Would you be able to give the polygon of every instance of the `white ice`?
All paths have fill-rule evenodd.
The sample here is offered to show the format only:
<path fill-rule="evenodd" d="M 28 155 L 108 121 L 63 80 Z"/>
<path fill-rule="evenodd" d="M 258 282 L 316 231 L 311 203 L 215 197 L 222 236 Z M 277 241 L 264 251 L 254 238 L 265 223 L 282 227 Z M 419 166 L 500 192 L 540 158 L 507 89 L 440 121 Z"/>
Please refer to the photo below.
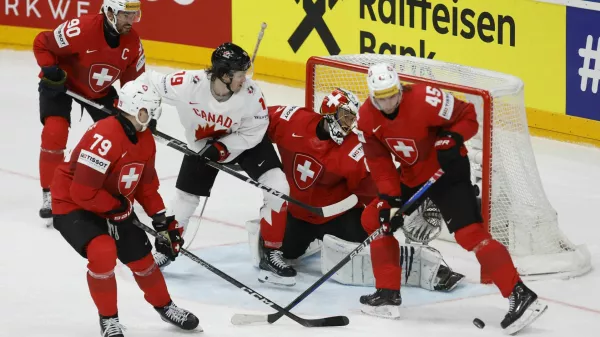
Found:
<path fill-rule="evenodd" d="M 38 180 L 38 161 L 41 126 L 38 113 L 37 74 L 39 69 L 31 53 L 2 50 L 0 54 L 0 70 L 2 85 L 0 96 L 0 217 L 2 221 L 0 265 L 0 336 L 57 336 L 66 337 L 99 336 L 97 313 L 88 292 L 86 280 L 86 261 L 77 255 L 56 230 L 47 228 L 37 215 L 42 198 Z M 478 284 L 478 265 L 473 255 L 450 243 L 435 243 L 452 267 L 467 275 L 468 281 L 452 294 L 438 294 L 416 289 L 404 288 L 402 318 L 396 321 L 367 317 L 358 312 L 358 295 L 373 292 L 369 287 L 344 287 L 331 280 L 312 294 L 293 312 L 311 318 L 327 315 L 346 315 L 351 319 L 348 327 L 306 329 L 285 317 L 271 326 L 237 327 L 228 322 L 234 313 L 254 312 L 273 313 L 271 309 L 182 256 L 164 273 L 176 304 L 195 312 L 208 336 L 298 336 L 309 333 L 314 336 L 370 336 L 381 334 L 404 336 L 441 336 L 450 333 L 457 336 L 497 336 L 502 334 L 499 324 L 509 305 L 492 286 Z M 549 304 L 549 310 L 533 326 L 520 333 L 525 336 L 598 336 L 600 328 L 600 246 L 597 241 L 600 233 L 596 210 L 600 202 L 600 149 L 534 137 L 533 145 L 545 191 L 558 213 L 562 230 L 576 244 L 587 244 L 592 256 L 593 271 L 576 279 L 530 282 L 530 286 Z M 259 190 L 224 174 L 219 174 L 197 236 L 190 249 L 199 256 L 281 305 L 285 306 L 319 277 L 317 260 L 311 260 L 302 268 L 297 287 L 282 289 L 259 284 L 247 253 L 245 221 L 257 217 L 262 198 Z M 164 323 L 146 302 L 126 267 L 120 265 L 117 270 L 120 319 L 127 328 L 126 336 L 184 336 L 183 332 Z M 161 179 L 161 190 L 167 204 L 171 198 L 182 155 L 173 150 L 158 144 L 157 170 Z M 269 104 L 303 104 L 304 90 L 260 82 Z M 69 147 L 73 146 L 91 122 L 86 113 L 81 120 L 79 106 L 74 103 Z M 166 108 L 160 121 L 161 130 L 182 140 L 183 135 L 174 110 Z M 488 324 L 482 331 L 471 324 L 476 316 Z"/>

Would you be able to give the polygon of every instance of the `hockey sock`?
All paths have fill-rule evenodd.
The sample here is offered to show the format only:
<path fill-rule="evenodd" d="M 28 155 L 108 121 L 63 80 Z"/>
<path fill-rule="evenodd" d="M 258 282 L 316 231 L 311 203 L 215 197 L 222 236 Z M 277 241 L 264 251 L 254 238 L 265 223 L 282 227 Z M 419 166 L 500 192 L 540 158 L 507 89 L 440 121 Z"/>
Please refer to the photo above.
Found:
<path fill-rule="evenodd" d="M 148 303 L 155 307 L 165 307 L 171 300 L 163 275 L 159 268 L 157 266 L 151 254 L 147 254 L 144 258 L 127 264 L 127 265 L 133 273 L 133 275 L 139 287 L 144 293 L 144 297 Z"/>
<path fill-rule="evenodd" d="M 100 235 L 92 240 L 88 245 L 87 250 L 88 265 L 87 280 L 91 296 L 101 316 L 112 316 L 117 314 L 117 286 L 114 271 L 116 265 L 117 251 L 114 241 L 109 235 Z"/>
<path fill-rule="evenodd" d="M 49 189 L 53 178 L 56 167 L 64 161 L 64 152 L 67 143 L 69 123 L 65 118 L 56 116 L 51 116 L 46 118 L 42 132 L 41 139 L 41 144 L 39 162 L 40 182 L 42 189 Z"/>
<path fill-rule="evenodd" d="M 277 249 L 281 248 L 286 226 L 287 212 L 287 204 L 285 202 L 278 213 L 271 209 L 268 209 L 269 213 L 260 220 L 260 232 L 264 241 L 264 247 L 272 249 Z"/>
<path fill-rule="evenodd" d="M 458 230 L 455 234 L 455 239 L 462 247 L 470 251 L 474 251 L 475 255 L 481 266 L 483 275 L 489 275 L 494 284 L 498 287 L 503 297 L 507 298 L 520 278 L 509 253 L 505 246 L 493 239 L 489 233 L 485 230 L 481 224 L 473 224 Z"/>
<path fill-rule="evenodd" d="M 399 258 L 399 243 L 393 235 L 385 235 L 371 242 L 371 260 L 377 289 L 387 289 L 396 290 L 400 289 L 401 279 L 401 268 Z"/>

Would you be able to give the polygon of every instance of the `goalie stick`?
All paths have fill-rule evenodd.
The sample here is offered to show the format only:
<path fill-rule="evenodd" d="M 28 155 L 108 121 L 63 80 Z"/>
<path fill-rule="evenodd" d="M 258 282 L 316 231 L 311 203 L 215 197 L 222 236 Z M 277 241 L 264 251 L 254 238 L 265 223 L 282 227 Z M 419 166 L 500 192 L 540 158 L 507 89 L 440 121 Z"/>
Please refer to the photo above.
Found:
<path fill-rule="evenodd" d="M 278 311 L 282 316 L 284 315 L 298 323 L 306 327 L 345 326 L 349 324 L 349 319 L 345 316 L 336 316 L 314 319 L 306 319 L 296 316 L 259 293 L 243 284 L 210 264 L 184 248 L 180 248 L 180 253 L 186 256 L 195 262 L 201 265 L 213 273 L 230 283 L 234 285 L 256 299 Z M 138 227 L 157 239 L 161 241 L 168 240 L 160 235 L 155 230 L 134 219 L 133 223 Z"/>
<path fill-rule="evenodd" d="M 335 266 L 289 304 L 284 309 L 289 311 L 297 305 L 319 287 L 340 269 L 350 261 L 365 248 L 375 239 L 384 232 L 384 228 L 380 227 L 356 248 L 339 262 Z M 281 312 L 266 315 L 246 314 L 235 314 L 231 319 L 232 324 L 237 325 L 247 325 L 255 323 L 274 323 L 282 317 Z M 398 212 L 404 213 L 409 208 L 445 173 L 440 168 L 418 191 L 414 193 L 408 201 L 402 206 Z"/>
<path fill-rule="evenodd" d="M 353 194 L 346 198 L 334 204 L 321 207 L 312 206 L 292 198 L 285 194 L 250 178 L 225 165 L 213 161 L 205 160 L 205 164 L 218 170 L 223 171 L 243 181 L 259 188 L 288 202 L 293 203 L 314 213 L 322 217 L 328 217 L 342 213 L 354 207 L 358 201 L 357 196 Z M 186 143 L 155 129 L 152 132 L 156 140 L 160 143 L 177 150 L 187 155 L 194 156 L 199 156 L 200 154 L 188 148 Z M 80 95 L 69 90 L 65 92 L 70 96 L 78 100 L 103 111 L 111 115 L 115 114 L 110 110 L 102 105 L 87 99 Z"/>

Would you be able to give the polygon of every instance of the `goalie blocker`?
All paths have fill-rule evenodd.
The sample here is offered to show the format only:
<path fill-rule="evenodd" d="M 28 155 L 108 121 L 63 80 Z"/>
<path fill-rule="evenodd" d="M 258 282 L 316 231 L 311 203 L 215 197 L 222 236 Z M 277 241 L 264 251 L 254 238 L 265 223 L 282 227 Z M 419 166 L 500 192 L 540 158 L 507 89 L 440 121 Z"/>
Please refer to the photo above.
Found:
<path fill-rule="evenodd" d="M 433 291 L 452 291 L 464 279 L 463 275 L 452 270 L 445 262 L 439 251 L 427 245 L 419 244 L 405 244 L 400 246 L 400 265 L 403 271 L 401 279 L 401 285 L 418 287 Z M 324 275 L 330 270 L 342 259 L 355 249 L 359 243 L 347 241 L 326 233 L 322 240 L 315 239 L 306 249 L 303 255 L 291 262 L 296 265 L 305 258 L 321 252 L 321 270 Z M 374 286 L 375 280 L 372 267 L 369 246 L 331 277 L 334 280 L 344 285 Z M 405 227 L 413 228 L 418 231 L 431 227 L 431 223 L 442 219 L 438 209 L 429 200 L 408 216 L 405 221 Z M 249 247 L 254 267 L 258 267 L 262 253 L 262 245 L 260 237 L 260 224 L 258 219 L 245 222 L 248 233 Z"/>

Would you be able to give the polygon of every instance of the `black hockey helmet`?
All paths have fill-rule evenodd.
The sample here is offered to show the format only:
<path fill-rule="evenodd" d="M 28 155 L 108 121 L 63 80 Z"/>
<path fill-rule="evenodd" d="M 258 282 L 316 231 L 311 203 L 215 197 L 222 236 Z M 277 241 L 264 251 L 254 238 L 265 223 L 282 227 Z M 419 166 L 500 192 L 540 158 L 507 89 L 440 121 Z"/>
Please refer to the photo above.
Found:
<path fill-rule="evenodd" d="M 230 42 L 226 42 L 217 47 L 212 54 L 211 61 L 211 73 L 217 78 L 221 79 L 226 74 L 230 75 L 235 71 L 247 71 L 251 66 L 251 60 L 247 52 L 240 47 Z"/>

